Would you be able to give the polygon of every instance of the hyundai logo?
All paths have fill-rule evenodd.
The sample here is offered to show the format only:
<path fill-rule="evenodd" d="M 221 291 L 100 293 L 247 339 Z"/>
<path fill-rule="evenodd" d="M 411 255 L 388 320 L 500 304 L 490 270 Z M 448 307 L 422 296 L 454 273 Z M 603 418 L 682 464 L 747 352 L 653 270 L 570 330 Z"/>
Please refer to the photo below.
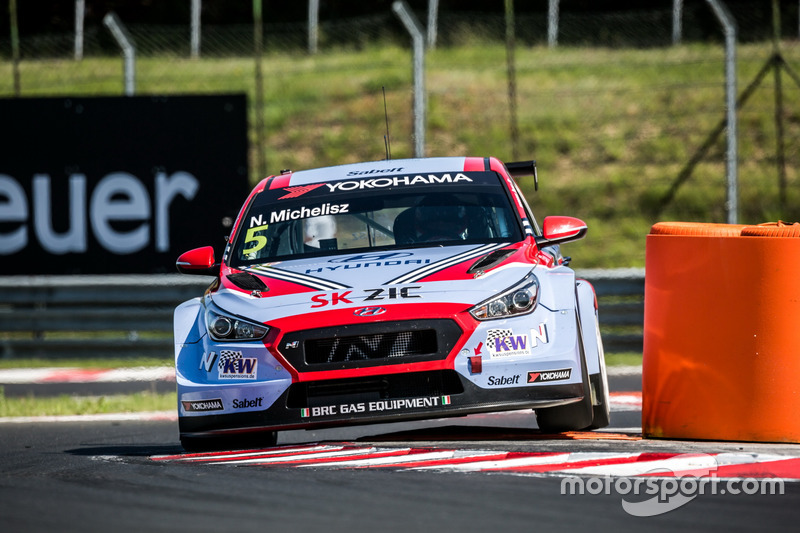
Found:
<path fill-rule="evenodd" d="M 328 262 L 339 263 L 359 262 L 376 261 L 381 261 L 390 259 L 394 259 L 402 257 L 412 256 L 412 253 L 404 252 L 389 252 L 385 253 L 374 253 L 360 254 L 347 257 L 329 260 Z"/>
<path fill-rule="evenodd" d="M 374 316 L 382 314 L 387 310 L 382 307 L 365 307 L 361 308 L 355 310 L 353 314 L 357 316 L 366 317 Z"/>

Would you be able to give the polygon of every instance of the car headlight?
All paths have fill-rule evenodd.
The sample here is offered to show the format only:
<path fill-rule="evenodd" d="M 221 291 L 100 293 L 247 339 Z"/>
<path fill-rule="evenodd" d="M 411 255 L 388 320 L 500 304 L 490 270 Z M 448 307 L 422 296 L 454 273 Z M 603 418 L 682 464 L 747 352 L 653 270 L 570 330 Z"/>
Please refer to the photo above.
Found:
<path fill-rule="evenodd" d="M 538 280 L 534 274 L 530 273 L 521 281 L 502 293 L 476 305 L 469 311 L 472 316 L 478 320 L 489 320 L 509 317 L 526 314 L 532 312 L 536 306 L 539 286 Z"/>
<path fill-rule="evenodd" d="M 206 326 L 211 338 L 217 341 L 243 341 L 258 340 L 263 338 L 270 329 L 265 325 L 247 321 L 241 318 L 226 314 L 215 308 L 209 306 L 206 310 Z"/>

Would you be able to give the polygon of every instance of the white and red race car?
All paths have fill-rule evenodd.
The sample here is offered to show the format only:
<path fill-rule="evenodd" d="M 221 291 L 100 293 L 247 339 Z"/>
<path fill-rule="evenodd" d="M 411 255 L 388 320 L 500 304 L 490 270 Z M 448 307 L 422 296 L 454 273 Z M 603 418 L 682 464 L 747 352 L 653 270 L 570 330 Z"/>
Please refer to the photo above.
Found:
<path fill-rule="evenodd" d="M 250 193 L 236 221 L 219 264 L 210 246 L 185 252 L 176 262 L 179 272 L 217 276 L 204 295 L 181 304 L 175 311 L 174 328 L 180 438 L 185 449 L 274 444 L 279 430 L 446 417 L 507 410 L 534 409 L 539 428 L 546 432 L 606 427 L 609 421 L 608 389 L 594 291 L 586 280 L 578 280 L 560 253 L 559 244 L 584 237 L 586 224 L 572 217 L 548 216 L 540 228 L 513 177 L 536 174 L 534 161 L 505 164 L 495 158 L 451 157 L 368 162 L 280 174 L 263 179 Z"/>

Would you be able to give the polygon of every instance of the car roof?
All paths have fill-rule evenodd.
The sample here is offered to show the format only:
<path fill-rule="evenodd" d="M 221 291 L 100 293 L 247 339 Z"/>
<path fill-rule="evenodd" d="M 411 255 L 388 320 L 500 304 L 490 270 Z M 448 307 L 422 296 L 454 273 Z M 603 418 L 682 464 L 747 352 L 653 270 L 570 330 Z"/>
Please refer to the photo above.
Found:
<path fill-rule="evenodd" d="M 437 157 L 430 158 L 384 160 L 349 164 L 299 171 L 276 177 L 275 180 L 280 182 L 280 187 L 305 185 L 315 183 L 370 178 L 375 177 L 394 176 L 400 174 L 434 173 L 449 172 L 463 172 L 465 168 L 466 157 Z M 278 184 L 273 184 L 270 188 L 274 188 Z"/>

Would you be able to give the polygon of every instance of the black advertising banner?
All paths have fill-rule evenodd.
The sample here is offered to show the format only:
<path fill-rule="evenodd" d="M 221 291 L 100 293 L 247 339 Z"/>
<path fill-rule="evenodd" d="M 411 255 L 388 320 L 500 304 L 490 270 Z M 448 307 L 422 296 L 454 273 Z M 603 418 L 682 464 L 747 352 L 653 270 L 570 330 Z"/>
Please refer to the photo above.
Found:
<path fill-rule="evenodd" d="M 175 272 L 174 263 L 181 252 L 211 244 L 220 254 L 228 229 L 225 219 L 234 219 L 249 190 L 247 172 L 247 114 L 245 94 L 197 96 L 0 99 L 0 275 L 44 274 L 102 274 Z"/>

